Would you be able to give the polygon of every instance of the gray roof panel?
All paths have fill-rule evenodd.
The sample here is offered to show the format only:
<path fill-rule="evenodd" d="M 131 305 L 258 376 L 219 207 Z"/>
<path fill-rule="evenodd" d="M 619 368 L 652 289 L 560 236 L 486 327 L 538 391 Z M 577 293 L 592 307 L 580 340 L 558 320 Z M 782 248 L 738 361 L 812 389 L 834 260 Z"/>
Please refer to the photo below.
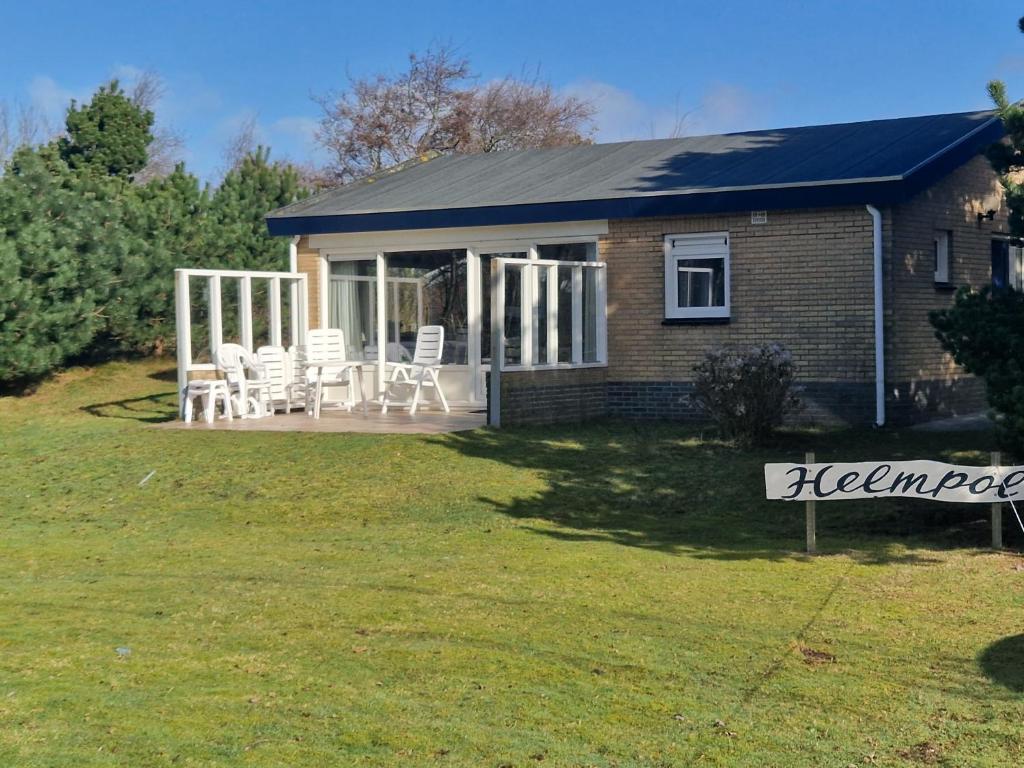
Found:
<path fill-rule="evenodd" d="M 274 231 L 275 220 L 335 217 L 365 217 L 382 214 L 605 201 L 667 195 L 696 195 L 734 190 L 881 182 L 902 179 L 969 138 L 984 134 L 990 141 L 997 118 L 989 111 L 983 111 L 726 134 L 467 155 L 444 156 L 397 171 L 330 190 L 271 213 L 267 219 Z"/>

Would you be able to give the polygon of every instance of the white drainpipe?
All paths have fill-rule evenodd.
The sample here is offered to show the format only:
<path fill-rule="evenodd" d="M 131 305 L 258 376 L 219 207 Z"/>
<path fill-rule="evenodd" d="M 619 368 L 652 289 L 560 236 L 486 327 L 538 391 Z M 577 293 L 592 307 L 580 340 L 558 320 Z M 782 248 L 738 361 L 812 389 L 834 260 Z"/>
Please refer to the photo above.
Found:
<path fill-rule="evenodd" d="M 293 273 L 297 272 L 297 245 L 300 239 L 300 236 L 294 236 L 291 240 L 289 246 L 289 271 Z"/>
<path fill-rule="evenodd" d="M 881 212 L 875 207 L 869 204 L 866 207 L 873 220 L 873 261 L 875 372 L 876 426 L 882 427 L 885 423 L 885 376 L 883 291 L 882 222 Z"/>

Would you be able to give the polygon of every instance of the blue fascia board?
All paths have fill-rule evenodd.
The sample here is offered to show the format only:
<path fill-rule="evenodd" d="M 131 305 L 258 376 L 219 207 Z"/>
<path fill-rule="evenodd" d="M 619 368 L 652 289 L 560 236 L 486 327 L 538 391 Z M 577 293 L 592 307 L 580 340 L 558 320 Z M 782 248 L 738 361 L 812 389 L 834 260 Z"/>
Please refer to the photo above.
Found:
<path fill-rule="evenodd" d="M 883 205 L 897 202 L 901 197 L 901 181 L 888 181 L 825 186 L 814 186 L 654 196 L 517 205 L 338 215 L 267 218 L 270 235 L 284 236 L 419 229 L 471 227 L 587 220 L 620 219 L 759 210 L 831 207 L 870 202 Z"/>

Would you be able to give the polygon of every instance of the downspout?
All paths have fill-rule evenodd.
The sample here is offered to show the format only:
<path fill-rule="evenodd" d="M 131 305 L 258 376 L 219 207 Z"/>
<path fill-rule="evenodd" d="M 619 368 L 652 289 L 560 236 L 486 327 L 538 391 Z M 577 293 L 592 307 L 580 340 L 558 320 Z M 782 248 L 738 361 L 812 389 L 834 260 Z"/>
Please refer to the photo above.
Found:
<path fill-rule="evenodd" d="M 289 245 L 289 270 L 292 274 L 297 272 L 297 246 L 301 236 L 295 236 L 291 238 Z"/>
<path fill-rule="evenodd" d="M 875 355 L 875 392 L 876 408 L 875 425 L 881 428 L 885 423 L 885 365 L 884 342 L 883 281 L 882 232 L 882 216 L 880 210 L 869 204 L 865 207 L 872 218 L 873 228 L 873 273 L 874 295 L 874 333 Z"/>

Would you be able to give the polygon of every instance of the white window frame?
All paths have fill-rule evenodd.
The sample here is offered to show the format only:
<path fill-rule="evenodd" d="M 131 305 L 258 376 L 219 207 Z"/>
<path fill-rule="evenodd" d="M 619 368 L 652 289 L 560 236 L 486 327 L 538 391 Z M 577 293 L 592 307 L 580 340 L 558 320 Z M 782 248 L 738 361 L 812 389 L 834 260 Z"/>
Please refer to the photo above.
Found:
<path fill-rule="evenodd" d="M 535 252 L 530 258 L 494 258 L 498 266 L 495 276 L 495 301 L 492 305 L 492 370 L 496 362 L 501 371 L 550 370 L 607 367 L 607 263 L 598 261 L 576 262 L 537 259 Z M 520 269 L 522 282 L 520 321 L 520 362 L 510 363 L 505 361 L 506 341 L 504 331 L 504 288 L 506 271 L 508 267 Z M 557 362 L 558 346 L 558 268 L 570 268 L 572 276 L 571 303 L 571 361 Z M 595 274 L 596 322 L 594 344 L 595 359 L 586 363 L 583 358 L 583 296 L 584 270 L 592 270 Z M 553 362 L 539 363 L 534 360 L 535 326 L 543 322 L 546 327 L 546 359 Z M 547 312 L 545 317 L 539 317 L 537 289 L 539 269 L 547 272 Z M 496 317 L 502 321 L 501 326 L 493 326 Z"/>
<path fill-rule="evenodd" d="M 667 320 L 710 319 L 722 318 L 727 319 L 731 316 L 731 276 L 729 232 L 709 232 L 707 233 L 677 234 L 666 235 L 664 239 L 664 260 L 665 264 L 664 279 L 664 315 Z M 719 259 L 723 260 L 724 278 L 724 306 L 692 307 L 679 307 L 678 284 L 679 261 L 692 259 Z M 683 267 L 689 271 L 695 271 L 694 268 Z"/>
<path fill-rule="evenodd" d="M 1008 248 L 1008 261 L 1007 278 L 1008 286 L 1014 290 L 1020 292 L 1024 292 L 1024 250 L 1021 246 L 1011 244 Z"/>
<path fill-rule="evenodd" d="M 933 238 L 935 261 L 934 283 L 945 285 L 951 283 L 951 257 L 952 253 L 951 232 L 947 230 L 936 230 Z"/>

